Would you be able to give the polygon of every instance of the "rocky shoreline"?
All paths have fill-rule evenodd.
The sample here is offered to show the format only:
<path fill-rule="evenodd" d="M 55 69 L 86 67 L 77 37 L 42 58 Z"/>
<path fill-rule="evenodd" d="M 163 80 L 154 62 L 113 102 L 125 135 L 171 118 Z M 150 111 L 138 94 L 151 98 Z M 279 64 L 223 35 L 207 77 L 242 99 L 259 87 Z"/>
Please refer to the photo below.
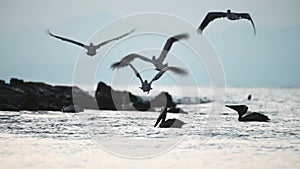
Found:
<path fill-rule="evenodd" d="M 6 82 L 0 79 L 0 111 L 19 111 L 23 110 L 36 111 L 51 111 L 74 112 L 79 112 L 85 109 L 106 110 L 115 110 L 152 111 L 156 108 L 167 106 L 174 113 L 179 113 L 184 112 L 177 108 L 170 94 L 166 92 L 162 92 L 151 100 L 146 100 L 139 96 L 133 94 L 127 91 L 120 91 L 112 89 L 111 87 L 103 82 L 99 82 L 94 96 L 92 96 L 87 92 L 75 86 L 54 86 L 40 82 L 26 82 L 20 79 L 11 78 L 9 83 L 4 83 Z"/>

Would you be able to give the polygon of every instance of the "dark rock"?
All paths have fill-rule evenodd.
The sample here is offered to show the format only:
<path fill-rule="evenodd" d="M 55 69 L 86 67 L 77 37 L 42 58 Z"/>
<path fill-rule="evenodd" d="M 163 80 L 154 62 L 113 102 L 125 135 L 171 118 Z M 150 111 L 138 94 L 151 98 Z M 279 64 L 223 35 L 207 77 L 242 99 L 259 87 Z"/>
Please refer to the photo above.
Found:
<path fill-rule="evenodd" d="M 136 96 L 130 93 L 129 95 L 131 103 L 132 102 L 133 102 L 133 106 L 135 109 L 136 110 L 141 111 L 145 111 L 152 110 L 151 108 L 150 110 L 151 106 L 151 105 L 149 101 L 147 100 L 145 100 L 138 96 Z"/>
<path fill-rule="evenodd" d="M 0 80 L 0 85 L 5 85 L 5 81 L 4 80 Z"/>
<path fill-rule="evenodd" d="M 173 101 L 172 96 L 167 92 L 161 92 L 160 94 L 153 98 L 150 102 L 152 107 L 176 107 L 176 105 Z"/>
<path fill-rule="evenodd" d="M 12 111 L 27 110 L 32 111 L 43 110 L 59 111 L 65 106 L 73 105 L 75 101 L 77 105 L 83 108 L 89 109 L 96 108 L 96 103 L 94 98 L 87 93 L 77 87 L 67 86 L 52 86 L 44 83 L 36 82 L 25 82 L 15 78 L 10 79 L 10 84 L 6 84 L 0 83 L 0 110 Z"/>
<path fill-rule="evenodd" d="M 10 81 L 10 85 L 22 85 L 24 82 L 25 81 L 15 78 L 11 78 Z"/>
<path fill-rule="evenodd" d="M 133 95 L 132 93 L 125 91 L 118 91 L 113 89 L 109 86 L 107 85 L 103 82 L 99 82 L 97 88 L 95 95 L 99 109 L 102 110 L 134 110 L 145 111 L 150 109 L 150 102 L 148 101 L 143 100 L 141 97 Z"/>
<path fill-rule="evenodd" d="M 152 111 L 156 107 L 176 107 L 176 104 L 172 101 L 172 96 L 165 92 L 161 93 L 150 101 L 139 96 L 133 95 L 132 93 L 125 91 L 118 91 L 113 89 L 109 86 L 102 82 L 99 82 L 94 97 L 76 86 L 54 86 L 39 82 L 24 82 L 23 80 L 12 78 L 9 85 L 2 81 L 0 83 L 0 110 L 11 111 L 27 110 L 34 111 L 42 110 L 45 111 L 69 111 L 65 109 L 71 105 L 70 112 L 72 107 L 76 111 L 75 105 L 82 109 L 118 110 L 127 110 Z"/>
<path fill-rule="evenodd" d="M 75 113 L 82 112 L 85 110 L 76 105 L 68 105 L 70 106 L 65 106 L 62 108 L 62 112 L 66 112 Z"/>
<path fill-rule="evenodd" d="M 170 107 L 167 111 L 167 112 L 172 113 L 178 113 L 187 114 L 189 113 L 180 108 L 172 107 L 171 109 Z"/>

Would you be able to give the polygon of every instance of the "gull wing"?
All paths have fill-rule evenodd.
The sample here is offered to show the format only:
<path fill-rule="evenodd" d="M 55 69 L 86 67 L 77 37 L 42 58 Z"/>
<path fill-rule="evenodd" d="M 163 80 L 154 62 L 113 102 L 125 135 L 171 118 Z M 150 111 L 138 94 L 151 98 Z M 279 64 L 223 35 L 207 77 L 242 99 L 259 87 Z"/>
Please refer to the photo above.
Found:
<path fill-rule="evenodd" d="M 130 34 L 136 30 L 134 29 L 131 30 L 131 31 L 124 34 L 120 36 L 107 40 L 102 42 L 95 46 L 96 48 L 97 49 L 104 45 L 105 45 L 110 42 L 121 39 L 122 38 L 129 35 Z"/>
<path fill-rule="evenodd" d="M 167 70 L 165 69 L 163 69 L 159 71 L 153 78 L 150 83 L 151 85 L 153 81 L 154 83 L 154 81 L 159 79 Z"/>
<path fill-rule="evenodd" d="M 166 42 L 164 47 L 158 59 L 160 63 L 162 63 L 166 57 L 174 42 L 178 41 L 182 39 L 186 39 L 190 37 L 189 36 L 187 33 L 182 33 L 184 34 L 179 34 L 169 38 Z"/>
<path fill-rule="evenodd" d="M 86 47 L 85 46 L 84 44 L 70 39 L 58 36 L 53 34 L 48 30 L 46 30 L 46 33 L 53 37 L 60 39 L 60 40 L 65 41 L 78 45 L 82 47 Z"/>
<path fill-rule="evenodd" d="M 120 61 L 113 64 L 111 66 L 112 69 L 121 68 L 129 65 L 127 64 L 129 63 L 135 59 L 138 58 L 147 62 L 153 63 L 152 60 L 144 56 L 134 53 L 133 53 L 131 54 L 130 54 L 126 56 Z"/>
<path fill-rule="evenodd" d="M 169 66 L 171 67 L 167 67 L 167 70 L 173 71 L 172 72 L 177 74 L 180 75 L 184 75 L 184 76 L 188 75 L 187 71 L 181 68 L 177 67 Z"/>
<path fill-rule="evenodd" d="M 240 17 L 241 18 L 246 19 L 250 21 L 254 30 L 254 35 L 256 35 L 256 30 L 255 25 L 249 13 L 233 13 L 236 15 Z"/>
<path fill-rule="evenodd" d="M 135 74 L 140 80 L 143 85 L 143 80 L 139 73 L 136 69 L 132 64 L 128 63 L 128 64 L 133 70 Z"/>
<path fill-rule="evenodd" d="M 166 67 L 164 68 L 157 73 L 151 81 L 150 84 L 154 81 L 159 79 L 167 70 L 168 72 L 168 70 L 173 72 L 177 74 L 183 75 L 187 75 L 188 73 L 184 70 L 180 68 L 174 67 Z"/>
<path fill-rule="evenodd" d="M 200 25 L 197 30 L 199 32 L 197 33 L 202 33 L 206 26 L 212 21 L 217 18 L 221 18 L 226 17 L 227 13 L 221 12 L 209 12 L 204 19 Z"/>

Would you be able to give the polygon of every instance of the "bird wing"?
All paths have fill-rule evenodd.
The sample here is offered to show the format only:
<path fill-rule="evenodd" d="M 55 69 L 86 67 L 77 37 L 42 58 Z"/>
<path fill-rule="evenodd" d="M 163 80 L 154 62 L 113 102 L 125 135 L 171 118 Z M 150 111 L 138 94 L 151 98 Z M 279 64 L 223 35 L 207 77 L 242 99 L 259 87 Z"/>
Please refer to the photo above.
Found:
<path fill-rule="evenodd" d="M 70 39 L 58 36 L 53 34 L 48 30 L 46 30 L 46 34 L 47 33 L 51 36 L 59 39 L 63 41 L 65 41 L 78 45 L 82 47 L 86 47 L 85 46 L 84 44 Z"/>
<path fill-rule="evenodd" d="M 163 69 L 159 71 L 153 78 L 150 83 L 150 85 L 151 85 L 153 81 L 157 80 L 168 70 Z"/>
<path fill-rule="evenodd" d="M 128 64 L 133 70 L 135 74 L 140 80 L 143 85 L 143 80 L 139 73 L 136 69 L 132 64 L 128 63 Z"/>
<path fill-rule="evenodd" d="M 155 77 L 151 80 L 150 84 L 154 81 L 159 79 L 165 72 L 169 70 L 177 74 L 183 75 L 187 75 L 188 73 L 183 69 L 175 67 L 166 67 L 162 69 L 154 76 Z"/>
<path fill-rule="evenodd" d="M 130 34 L 136 30 L 134 29 L 131 30 L 131 31 L 124 34 L 120 36 L 107 40 L 102 42 L 95 46 L 96 48 L 97 49 L 106 44 L 113 41 L 118 40 L 124 37 L 129 35 Z"/>
<path fill-rule="evenodd" d="M 255 25 L 249 13 L 236 13 L 234 14 L 240 17 L 240 18 L 247 19 L 250 21 L 251 21 L 251 23 L 253 27 L 254 31 L 254 35 L 256 35 L 256 30 Z"/>
<path fill-rule="evenodd" d="M 182 39 L 186 39 L 190 37 L 189 36 L 187 33 L 182 33 L 184 34 L 179 34 L 169 38 L 166 42 L 164 47 L 158 59 L 160 63 L 162 63 L 166 57 L 174 42 L 178 41 Z"/>
<path fill-rule="evenodd" d="M 113 64 L 111 66 L 112 69 L 121 68 L 129 65 L 127 64 L 129 63 L 135 59 L 135 58 L 139 58 L 140 59 L 148 62 L 153 63 L 152 60 L 144 56 L 134 53 L 133 53 L 131 54 L 130 54 L 126 56 L 120 61 Z"/>
<path fill-rule="evenodd" d="M 199 32 L 197 33 L 202 33 L 205 28 L 209 23 L 210 22 L 217 18 L 221 18 L 226 17 L 227 14 L 223 12 L 209 12 L 204 19 L 200 25 L 197 30 Z"/>
<path fill-rule="evenodd" d="M 169 66 L 171 67 L 167 67 L 167 70 L 173 71 L 172 72 L 177 74 L 180 75 L 185 75 L 183 76 L 188 75 L 187 71 L 181 68 L 177 67 Z"/>

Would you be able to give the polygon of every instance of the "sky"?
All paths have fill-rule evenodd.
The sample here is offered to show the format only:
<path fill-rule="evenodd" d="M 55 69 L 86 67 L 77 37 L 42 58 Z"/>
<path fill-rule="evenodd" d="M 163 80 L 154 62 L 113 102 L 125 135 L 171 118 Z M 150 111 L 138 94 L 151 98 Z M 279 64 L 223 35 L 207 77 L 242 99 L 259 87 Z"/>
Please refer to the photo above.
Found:
<path fill-rule="evenodd" d="M 8 82 L 10 78 L 15 77 L 30 81 L 40 81 L 53 84 L 74 84 L 74 76 L 76 72 L 85 76 L 91 75 L 94 82 L 102 81 L 112 83 L 112 77 L 117 78 L 115 84 L 120 85 L 127 79 L 126 83 L 140 83 L 129 69 L 119 70 L 119 76 L 109 68 L 110 63 L 116 62 L 129 53 L 140 52 L 150 57 L 159 53 L 168 35 L 185 32 L 182 25 L 160 24 L 154 19 L 145 19 L 132 25 L 113 24 L 122 18 L 143 13 L 162 13 L 185 21 L 196 30 L 206 13 L 212 11 L 225 11 L 229 8 L 233 11 L 250 13 L 256 26 L 257 33 L 254 37 L 250 22 L 244 21 L 233 22 L 223 19 L 213 21 L 204 31 L 202 35 L 191 32 L 191 41 L 199 41 L 200 50 L 216 50 L 212 54 L 219 61 L 216 65 L 221 66 L 227 86 L 252 87 L 300 87 L 300 46 L 300 1 L 294 0 L 253 0 L 205 1 L 199 0 L 183 1 L 179 0 L 169 1 L 154 0 L 148 1 L 139 0 L 125 1 L 111 0 L 107 1 L 91 0 L 82 1 L 72 0 L 61 1 L 55 0 L 50 1 L 32 0 L 23 1 L 15 0 L 0 0 L 0 78 Z M 159 80 L 155 84 L 172 85 L 175 78 L 176 84 L 189 85 L 186 81 L 201 86 L 206 86 L 212 83 L 210 71 L 205 63 L 194 63 L 191 58 L 196 57 L 206 57 L 205 51 L 199 56 L 194 56 L 191 51 L 186 50 L 193 42 L 188 41 L 174 45 L 172 51 L 175 59 L 168 57 L 169 64 L 180 64 L 190 71 L 191 76 L 187 77 L 174 76 L 170 73 Z M 66 43 L 48 36 L 44 30 L 49 28 L 53 33 L 86 43 L 92 40 L 101 41 L 127 32 L 133 28 L 137 29 L 134 36 L 110 44 L 106 47 L 97 51 L 100 55 L 90 59 L 80 47 Z M 77 66 L 85 62 L 86 69 L 90 68 L 89 63 L 93 63 L 97 71 L 92 75 Z M 160 35 L 142 34 L 144 30 L 150 32 L 159 26 L 164 32 Z M 143 78 L 150 80 L 155 72 L 147 74 L 148 67 L 144 71 Z M 101 58 L 104 54 L 108 55 L 100 62 Z M 143 64 L 136 61 L 136 65 Z M 183 58 L 177 55 L 186 55 Z"/>

